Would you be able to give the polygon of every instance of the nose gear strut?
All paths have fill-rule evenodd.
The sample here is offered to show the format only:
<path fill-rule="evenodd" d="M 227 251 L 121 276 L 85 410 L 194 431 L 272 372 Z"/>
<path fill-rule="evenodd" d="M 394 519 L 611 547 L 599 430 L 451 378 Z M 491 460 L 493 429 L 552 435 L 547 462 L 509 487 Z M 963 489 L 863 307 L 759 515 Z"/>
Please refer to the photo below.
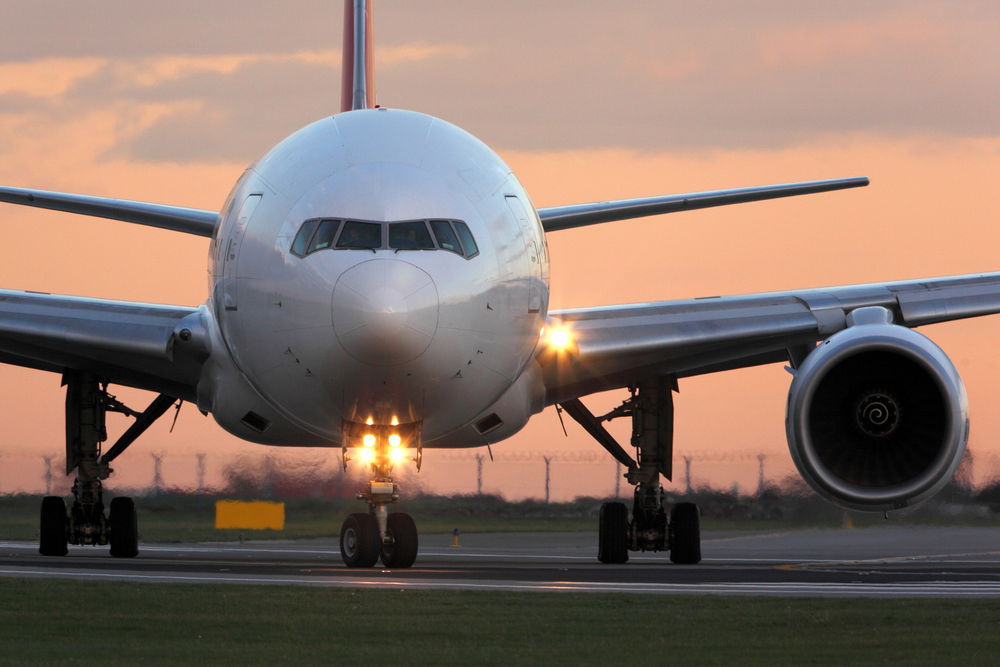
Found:
<path fill-rule="evenodd" d="M 403 426 L 360 425 L 345 422 L 345 442 L 342 452 L 343 468 L 347 469 L 347 463 L 355 457 L 370 464 L 372 477 L 363 490 L 357 493 L 356 498 L 365 501 L 369 508 L 368 513 L 356 513 L 349 515 L 342 525 L 340 535 L 340 545 L 343 562 L 349 567 L 365 568 L 374 566 L 380 557 L 385 568 L 409 568 L 415 561 L 418 548 L 418 535 L 415 523 L 409 513 L 389 512 L 387 507 L 400 499 L 399 487 L 391 477 L 394 464 L 405 459 L 399 432 L 408 430 L 417 442 L 415 460 L 419 472 L 422 462 L 422 448 L 419 443 L 419 424 Z M 360 437 L 363 444 L 353 457 L 348 454 L 347 442 L 353 432 L 365 432 Z"/>
<path fill-rule="evenodd" d="M 629 388 L 630 396 L 619 407 L 598 418 L 577 398 L 559 405 L 617 460 L 627 468 L 625 479 L 635 487 L 630 521 L 626 506 L 619 502 L 604 503 L 600 513 L 598 559 L 605 563 L 625 563 L 628 559 L 628 551 L 670 551 L 671 560 L 676 563 L 694 564 L 700 561 L 700 530 L 698 508 L 692 503 L 676 503 L 671 509 L 668 521 L 660 475 L 670 481 L 672 474 L 673 437 L 673 391 L 677 391 L 676 378 L 658 377 L 645 380 Z M 622 417 L 630 417 L 632 425 L 631 445 L 635 447 L 637 456 L 634 460 L 604 427 L 603 422 Z"/>

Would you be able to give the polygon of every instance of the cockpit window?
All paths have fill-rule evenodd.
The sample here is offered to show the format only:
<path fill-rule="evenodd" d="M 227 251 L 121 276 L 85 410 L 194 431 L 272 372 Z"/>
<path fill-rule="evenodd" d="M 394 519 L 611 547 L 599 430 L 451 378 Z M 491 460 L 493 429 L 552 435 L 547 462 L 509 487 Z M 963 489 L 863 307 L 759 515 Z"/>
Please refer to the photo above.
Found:
<path fill-rule="evenodd" d="M 395 250 L 431 250 L 442 249 L 470 259 L 480 252 L 467 224 L 457 220 L 415 220 L 387 223 L 332 219 L 311 219 L 303 222 L 291 244 L 291 253 L 302 258 L 314 252 L 330 248 L 375 250 L 386 247 Z M 387 234 L 382 233 L 387 226 Z"/>
<path fill-rule="evenodd" d="M 471 258 L 479 253 L 478 247 L 466 223 L 459 221 L 454 221 L 454 226 L 462 243 L 464 250 L 464 257 Z"/>
<path fill-rule="evenodd" d="M 389 247 L 393 249 L 406 250 L 435 250 L 435 245 L 424 221 L 389 223 Z"/>
<path fill-rule="evenodd" d="M 308 248 L 307 254 L 319 250 L 325 249 L 332 246 L 340 225 L 340 220 L 323 220 L 320 224 Z"/>
<path fill-rule="evenodd" d="M 461 246 L 449 221 L 443 220 L 432 220 L 430 223 L 437 241 L 438 245 L 441 249 L 447 250 L 461 255 L 462 251 Z"/>
<path fill-rule="evenodd" d="M 357 249 L 374 249 L 382 247 L 382 225 L 378 223 L 371 223 L 355 221 L 349 221 L 344 224 L 343 230 L 336 244 L 336 248 Z"/>
<path fill-rule="evenodd" d="M 318 220 L 307 220 L 301 227 L 294 239 L 291 250 L 292 253 L 299 256 L 304 256 L 311 237 L 315 229 L 319 222 Z"/>

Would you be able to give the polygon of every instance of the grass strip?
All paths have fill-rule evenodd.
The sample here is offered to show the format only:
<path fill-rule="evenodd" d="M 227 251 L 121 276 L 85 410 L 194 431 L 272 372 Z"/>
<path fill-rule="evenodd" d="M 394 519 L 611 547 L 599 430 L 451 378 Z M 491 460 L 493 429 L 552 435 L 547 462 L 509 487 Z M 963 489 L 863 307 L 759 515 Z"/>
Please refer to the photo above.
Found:
<path fill-rule="evenodd" d="M 203 664 L 599 664 L 658 663 L 719 665 L 906 664 L 994 664 L 1000 648 L 1000 606 L 989 600 L 828 599 L 600 594 L 331 589 L 311 587 L 203 585 L 0 579 L 0 663 Z"/>

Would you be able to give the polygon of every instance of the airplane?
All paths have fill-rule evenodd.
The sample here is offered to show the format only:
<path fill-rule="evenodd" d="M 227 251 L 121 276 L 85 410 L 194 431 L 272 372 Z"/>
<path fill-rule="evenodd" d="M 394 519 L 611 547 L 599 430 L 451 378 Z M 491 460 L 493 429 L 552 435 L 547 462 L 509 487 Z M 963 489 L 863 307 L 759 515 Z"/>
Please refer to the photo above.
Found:
<path fill-rule="evenodd" d="M 699 510 L 692 502 L 667 503 L 661 480 L 672 478 L 674 395 L 684 377 L 783 362 L 793 375 L 787 399 L 786 432 L 791 455 L 803 479 L 821 496 L 845 508 L 881 512 L 911 506 L 932 497 L 954 475 L 968 440 L 968 406 L 963 382 L 947 355 L 914 327 L 1000 312 L 1000 272 L 732 296 L 549 310 L 549 256 L 546 234 L 647 216 L 866 186 L 868 178 L 855 177 L 536 208 L 512 171 L 492 149 L 457 126 L 426 114 L 379 106 L 374 93 L 372 0 L 345 0 L 340 111 L 292 133 L 247 169 L 236 182 L 220 212 L 26 188 L 0 187 L 2 202 L 123 221 L 209 238 L 210 292 L 206 303 L 193 308 L 0 289 L 0 362 L 60 374 L 66 390 L 66 475 L 76 474 L 69 510 L 63 497 L 45 496 L 41 505 L 39 551 L 43 556 L 65 556 L 69 545 L 109 545 L 111 557 L 131 558 L 138 554 L 137 514 L 132 498 L 115 496 L 105 512 L 103 491 L 114 461 L 178 401 L 188 401 L 242 440 L 268 445 L 340 448 L 343 465 L 362 465 L 370 478 L 359 497 L 368 508 L 343 520 L 339 547 L 346 566 L 405 568 L 417 561 L 418 531 L 410 515 L 390 510 L 403 493 L 392 470 L 411 461 L 420 469 L 423 449 L 487 446 L 516 434 L 532 416 L 553 405 L 571 417 L 626 469 L 625 478 L 634 488 L 632 504 L 605 502 L 598 521 L 598 561 L 624 564 L 632 551 L 666 551 L 675 564 L 701 561 Z M 581 399 L 610 390 L 627 392 L 621 406 L 596 416 Z M 108 390 L 116 384 L 156 394 L 144 409 L 128 408 Z M 630 420 L 632 454 L 603 425 L 616 417 Z M 135 419 L 106 449 L 108 411 Z"/>

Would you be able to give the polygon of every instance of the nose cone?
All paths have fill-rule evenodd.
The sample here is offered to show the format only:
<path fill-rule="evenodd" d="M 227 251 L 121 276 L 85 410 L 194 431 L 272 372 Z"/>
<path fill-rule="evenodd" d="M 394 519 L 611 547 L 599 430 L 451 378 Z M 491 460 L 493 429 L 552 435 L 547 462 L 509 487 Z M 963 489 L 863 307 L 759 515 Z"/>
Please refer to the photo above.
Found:
<path fill-rule="evenodd" d="M 406 363 L 419 357 L 430 345 L 437 329 L 439 304 L 437 289 L 431 277 L 421 269 L 407 262 L 395 259 L 374 259 L 354 266 L 339 277 L 333 291 L 332 310 L 334 332 L 345 351 L 357 360 L 370 364 L 391 365 Z"/>

